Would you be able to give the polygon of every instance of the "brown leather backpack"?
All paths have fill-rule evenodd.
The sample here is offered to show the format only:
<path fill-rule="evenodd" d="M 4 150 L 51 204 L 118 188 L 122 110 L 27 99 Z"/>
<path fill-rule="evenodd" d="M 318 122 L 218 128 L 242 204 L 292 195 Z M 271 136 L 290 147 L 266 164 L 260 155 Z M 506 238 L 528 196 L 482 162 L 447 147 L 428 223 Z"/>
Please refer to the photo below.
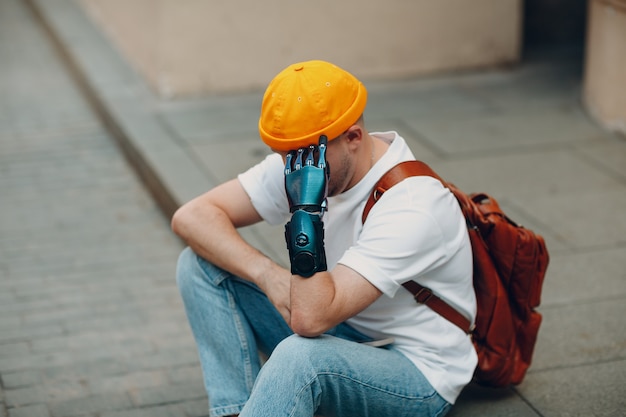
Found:
<path fill-rule="evenodd" d="M 478 357 L 478 365 L 473 379 L 482 385 L 502 387 L 521 383 L 530 364 L 542 316 L 534 309 L 539 305 L 542 286 L 549 260 L 549 255 L 543 238 L 511 221 L 503 212 L 495 199 L 483 193 L 467 195 L 451 184 L 444 181 L 427 165 L 419 161 L 408 161 L 396 165 L 381 178 L 375 186 L 365 207 L 362 219 L 364 223 L 371 208 L 387 190 L 407 177 L 416 176 L 431 176 L 441 181 L 456 197 L 466 219 L 473 252 L 474 269 L 473 276 L 474 287 L 477 299 L 477 315 L 474 326 L 461 314 L 430 290 L 413 281 L 403 284 L 414 296 L 418 303 L 423 303 L 471 335 Z"/>

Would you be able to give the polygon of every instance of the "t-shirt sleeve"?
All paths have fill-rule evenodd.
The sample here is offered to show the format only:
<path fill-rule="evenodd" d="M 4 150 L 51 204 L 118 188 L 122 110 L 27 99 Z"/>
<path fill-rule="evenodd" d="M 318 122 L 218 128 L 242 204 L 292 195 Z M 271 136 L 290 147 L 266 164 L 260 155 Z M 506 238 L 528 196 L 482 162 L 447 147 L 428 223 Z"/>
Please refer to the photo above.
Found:
<path fill-rule="evenodd" d="M 376 204 L 371 211 L 360 235 L 354 246 L 347 250 L 338 262 L 358 272 L 389 297 L 393 297 L 403 282 L 413 279 L 429 272 L 446 262 L 455 250 L 450 246 L 458 244 L 458 221 L 453 220 L 459 216 L 453 204 L 456 204 L 453 196 L 439 185 L 429 179 L 425 187 L 408 186 L 410 179 L 391 188 Z M 446 217 L 452 220 L 450 225 L 441 223 Z M 422 189 L 417 194 L 414 189 Z"/>
<path fill-rule="evenodd" d="M 262 218 L 271 225 L 278 225 L 286 222 L 289 214 L 289 207 L 284 186 L 284 166 L 280 155 L 276 154 L 270 154 L 263 161 L 244 172 L 237 177 L 239 181 L 250 198 L 252 204 Z"/>

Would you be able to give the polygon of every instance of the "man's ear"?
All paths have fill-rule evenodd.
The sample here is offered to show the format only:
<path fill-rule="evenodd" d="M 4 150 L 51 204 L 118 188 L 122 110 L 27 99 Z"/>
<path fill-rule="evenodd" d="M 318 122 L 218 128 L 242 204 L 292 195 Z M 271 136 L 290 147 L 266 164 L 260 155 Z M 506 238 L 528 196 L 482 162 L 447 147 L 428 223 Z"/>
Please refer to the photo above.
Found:
<path fill-rule="evenodd" d="M 362 128 L 358 125 L 356 124 L 352 126 L 346 131 L 346 138 L 347 138 L 349 142 L 356 140 L 360 141 L 362 139 L 363 133 Z"/>

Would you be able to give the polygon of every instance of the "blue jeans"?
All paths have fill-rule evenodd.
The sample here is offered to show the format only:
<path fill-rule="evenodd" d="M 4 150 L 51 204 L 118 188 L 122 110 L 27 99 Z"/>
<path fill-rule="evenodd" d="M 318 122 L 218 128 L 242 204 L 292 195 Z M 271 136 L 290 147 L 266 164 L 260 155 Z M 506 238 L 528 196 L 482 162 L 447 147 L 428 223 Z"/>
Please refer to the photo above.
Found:
<path fill-rule="evenodd" d="M 325 416 L 359 417 L 444 416 L 451 407 L 431 386 L 419 370 L 404 356 L 391 346 L 378 348 L 359 343 L 372 340 L 344 323 L 339 325 L 320 337 L 306 338 L 295 335 L 264 294 L 253 284 L 238 278 L 206 261 L 187 248 L 180 255 L 177 270 L 177 280 L 191 328 L 197 344 L 205 385 L 209 398 L 211 416 L 220 416 L 240 413 L 241 417 L 254 416 L 266 417 L 293 416 L 311 417 L 315 414 Z M 259 352 L 263 352 L 268 359 L 262 366 Z"/>

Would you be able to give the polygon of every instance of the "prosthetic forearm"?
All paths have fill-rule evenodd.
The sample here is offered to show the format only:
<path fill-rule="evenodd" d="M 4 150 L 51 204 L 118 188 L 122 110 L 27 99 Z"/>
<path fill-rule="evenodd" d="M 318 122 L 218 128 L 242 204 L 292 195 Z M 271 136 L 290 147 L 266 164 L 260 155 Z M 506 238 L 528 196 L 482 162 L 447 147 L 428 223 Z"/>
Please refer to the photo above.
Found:
<path fill-rule="evenodd" d="M 291 265 L 291 273 L 308 278 L 317 272 L 324 271 L 327 269 L 326 259 L 324 245 L 324 234 L 323 223 L 318 214 L 310 213 L 304 210 L 296 210 L 293 214 L 290 222 L 285 225 L 285 234 Z"/>
<path fill-rule="evenodd" d="M 326 136 L 321 136 L 319 147 L 310 146 L 305 156 L 305 149 L 300 149 L 296 152 L 291 152 L 286 156 L 285 179 L 285 186 L 290 205 L 291 219 L 285 226 L 285 236 L 290 258 L 292 274 L 309 277 L 316 273 L 327 269 L 324 245 L 324 227 L 322 219 L 326 206 L 327 187 L 329 171 L 325 158 L 326 144 Z M 315 162 L 316 153 L 318 162 L 316 167 Z"/>

